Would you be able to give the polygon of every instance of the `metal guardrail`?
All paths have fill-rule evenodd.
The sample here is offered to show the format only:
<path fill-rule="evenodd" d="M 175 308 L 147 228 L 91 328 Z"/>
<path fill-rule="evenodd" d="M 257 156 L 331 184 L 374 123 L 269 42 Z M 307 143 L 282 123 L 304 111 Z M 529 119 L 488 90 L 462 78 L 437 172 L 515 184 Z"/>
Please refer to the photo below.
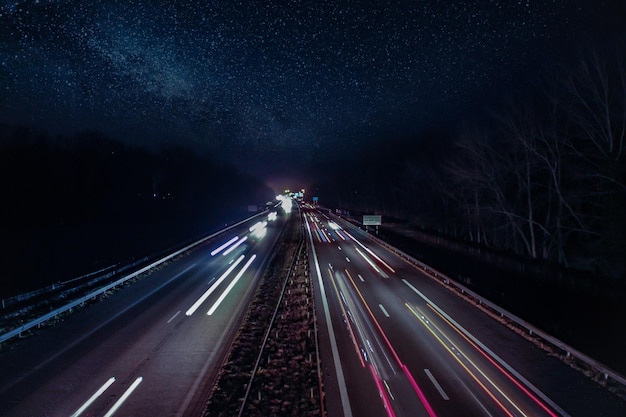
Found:
<path fill-rule="evenodd" d="M 256 214 L 232 225 L 218 231 L 186 246 L 138 270 L 119 279 L 69 303 L 6 333 L 0 335 L 0 344 L 24 332 L 42 324 L 42 323 L 55 317 L 75 307 L 108 291 L 141 274 L 206 241 L 223 233 L 267 212 L 267 210 Z"/>
<path fill-rule="evenodd" d="M 16 304 L 23 303 L 38 296 L 51 293 L 59 290 L 78 281 L 86 280 L 98 276 L 105 276 L 115 272 L 116 263 L 109 266 L 93 272 L 65 281 L 51 284 L 42 288 L 19 294 L 9 297 L 1 299 L 1 306 L 3 310 L 10 308 Z"/>
<path fill-rule="evenodd" d="M 488 300 L 453 279 L 378 238 L 368 233 L 368 237 L 398 256 L 418 268 L 431 277 L 436 279 L 443 284 L 459 292 L 463 295 L 476 300 L 478 304 L 498 314 L 501 318 L 510 320 L 518 327 L 525 330 L 529 336 L 541 339 L 556 348 L 561 350 L 565 354 L 566 358 L 575 359 L 584 364 L 591 369 L 600 374 L 605 381 L 611 380 L 618 384 L 622 385 L 626 390 L 626 378 L 607 366 L 572 347 L 560 340 L 536 327 L 519 317 Z M 344 219 L 346 221 L 354 226 L 352 223 Z"/>

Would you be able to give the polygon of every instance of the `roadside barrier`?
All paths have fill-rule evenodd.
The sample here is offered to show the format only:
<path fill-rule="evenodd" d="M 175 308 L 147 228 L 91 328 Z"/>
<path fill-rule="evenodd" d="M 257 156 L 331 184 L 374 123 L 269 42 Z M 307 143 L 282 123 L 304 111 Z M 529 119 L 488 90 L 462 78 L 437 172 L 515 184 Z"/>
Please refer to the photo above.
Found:
<path fill-rule="evenodd" d="M 560 340 L 536 327 L 519 317 L 486 299 L 453 279 L 369 233 L 366 233 L 368 237 L 388 250 L 447 287 L 452 289 L 467 299 L 474 301 L 478 306 L 508 322 L 524 332 L 528 336 L 559 350 L 567 360 L 579 367 L 593 372 L 598 381 L 608 386 L 615 385 L 621 397 L 626 396 L 626 378 L 598 361 L 579 351 Z M 347 220 L 343 220 L 354 226 L 358 226 Z"/>
<path fill-rule="evenodd" d="M 203 243 L 208 240 L 257 217 L 266 214 L 266 210 L 245 219 L 198 240 L 146 266 L 92 292 L 31 321 L 0 335 L 0 344 L 16 336 L 20 336 L 24 332 L 39 326 L 46 321 L 54 318 L 62 313 L 70 311 L 75 307 L 106 292 L 143 273 L 162 264 L 167 261 L 190 249 Z"/>

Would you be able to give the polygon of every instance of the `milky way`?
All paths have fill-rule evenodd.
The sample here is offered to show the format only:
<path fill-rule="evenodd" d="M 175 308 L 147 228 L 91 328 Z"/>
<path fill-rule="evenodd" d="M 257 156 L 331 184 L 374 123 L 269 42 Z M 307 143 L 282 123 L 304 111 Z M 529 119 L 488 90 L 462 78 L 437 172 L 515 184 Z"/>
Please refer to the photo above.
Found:
<path fill-rule="evenodd" d="M 180 145 L 223 154 L 234 160 L 248 162 L 258 159 L 277 164 L 293 158 L 307 159 L 334 146 L 340 152 L 388 135 L 413 134 L 444 116 L 448 110 L 475 106 L 473 101 L 491 91 L 513 85 L 525 63 L 548 58 L 560 46 L 577 40 L 585 30 L 590 11 L 569 1 L 411 1 L 399 2 L 353 1 L 167 1 L 45 1 L 5 2 L 0 11 L 0 123 L 42 126 L 52 132 L 69 134 L 83 130 L 95 130 L 113 138 L 144 146 Z"/>

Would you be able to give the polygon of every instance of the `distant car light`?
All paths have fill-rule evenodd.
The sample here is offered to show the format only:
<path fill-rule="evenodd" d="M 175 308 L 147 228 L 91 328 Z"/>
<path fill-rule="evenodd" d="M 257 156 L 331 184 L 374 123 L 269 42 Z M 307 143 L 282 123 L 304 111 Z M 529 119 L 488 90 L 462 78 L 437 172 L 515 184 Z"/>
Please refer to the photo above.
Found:
<path fill-rule="evenodd" d="M 249 228 L 249 230 L 251 233 L 252 237 L 254 237 L 258 239 L 262 239 L 267 233 L 267 222 L 265 221 L 263 222 L 258 222 Z"/>

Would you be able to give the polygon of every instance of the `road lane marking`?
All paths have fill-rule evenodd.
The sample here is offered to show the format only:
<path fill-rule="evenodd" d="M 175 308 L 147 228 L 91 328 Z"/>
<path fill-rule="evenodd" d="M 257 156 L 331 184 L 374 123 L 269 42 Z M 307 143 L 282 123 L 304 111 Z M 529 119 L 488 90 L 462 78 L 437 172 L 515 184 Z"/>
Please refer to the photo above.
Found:
<path fill-rule="evenodd" d="M 349 258 L 347 257 L 346 256 L 346 260 L 349 264 L 351 262 Z"/>
<path fill-rule="evenodd" d="M 389 350 L 394 357 L 396 361 L 400 366 L 415 392 L 418 396 L 424 407 L 430 417 L 437 417 L 430 403 L 406 366 L 400 359 L 399 355 L 393 347 L 391 343 L 379 322 L 378 322 L 361 292 L 350 275 L 348 274 L 351 283 L 367 312 L 371 318 L 373 323 L 378 330 L 387 345 Z"/>
<path fill-rule="evenodd" d="M 512 417 L 516 417 L 496 396 L 469 368 L 463 361 L 461 357 L 457 357 L 453 351 L 453 348 L 449 347 L 433 329 L 437 329 L 439 333 L 451 343 L 452 343 L 438 327 L 431 322 L 427 323 L 423 314 L 407 302 L 405 305 L 411 312 L 424 326 L 441 345 L 457 362 L 486 394 L 494 401 L 507 416 Z M 483 372 L 472 363 L 466 355 L 463 355 L 481 375 L 486 378 L 489 383 L 496 388 L 500 394 L 524 416 L 527 416 L 519 408 L 516 404 L 512 402 L 510 398 L 505 395 L 490 379 L 485 376 Z"/>
<path fill-rule="evenodd" d="M 81 414 L 99 397 L 115 382 L 115 377 L 112 377 L 96 391 L 82 406 L 71 415 L 71 417 L 77 417 Z"/>
<path fill-rule="evenodd" d="M 341 309 L 351 338 L 356 352 L 363 367 L 366 367 L 365 363 L 368 359 L 367 357 L 367 353 L 359 347 L 353 327 L 351 322 L 355 322 L 355 326 L 358 326 L 351 312 L 347 310 L 348 304 L 346 299 L 342 291 L 338 289 L 335 280 L 333 276 L 332 270 L 328 270 L 331 282 L 335 291 L 343 301 L 343 303 L 339 303 Z"/>
<path fill-rule="evenodd" d="M 172 322 L 180 313 L 181 312 L 180 310 L 176 312 L 167 322 L 168 324 Z"/>
<path fill-rule="evenodd" d="M 474 400 L 481 408 L 487 417 L 494 417 L 493 415 L 486 407 L 480 399 L 476 397 L 476 396 L 464 382 L 457 376 L 456 377 L 457 381 L 464 387 L 466 391 Z"/>
<path fill-rule="evenodd" d="M 520 383 L 529 389 L 559 414 L 564 417 L 571 417 L 568 413 L 555 403 L 540 390 L 507 363 L 457 322 L 438 306 L 405 279 L 401 279 L 405 284 L 431 306 L 431 308 L 451 324 L 453 329 L 456 328 L 460 332 L 464 334 L 466 338 L 471 340 L 475 345 L 479 346 L 481 350 L 489 356 L 503 368 L 507 370 L 512 375 L 503 374 L 508 377 L 542 408 L 552 416 L 556 416 L 551 410 L 547 409 L 546 405 L 542 403 L 528 391 L 520 386 Z M 512 379 L 511 375 L 516 377 Z"/>
<path fill-rule="evenodd" d="M 246 256 L 241 255 L 207 291 L 189 308 L 185 314 L 190 317 L 199 307 L 210 295 L 219 285 L 236 267 L 244 258 Z"/>
<path fill-rule="evenodd" d="M 429 369 L 424 369 L 424 370 L 426 374 L 433 384 L 444 400 L 449 400 L 448 396 L 443 389 Z"/>
<path fill-rule="evenodd" d="M 359 274 L 358 273 L 358 278 L 362 281 L 360 282 L 365 282 L 364 278 Z"/>
<path fill-rule="evenodd" d="M 8 385 L 0 387 L 4 390 L 14 386 L 23 380 L 28 376 L 32 374 L 33 370 L 42 368 L 47 365 L 79 344 L 86 340 L 98 331 L 103 328 L 159 291 L 186 273 L 186 272 L 195 267 L 195 263 L 175 275 L 171 278 L 149 292 L 143 294 L 143 296 L 115 313 L 111 316 L 108 316 L 105 321 L 92 328 L 60 350 L 50 356 L 41 362 L 30 371 L 28 371 Z M 144 270 L 150 269 L 147 266 Z"/>
<path fill-rule="evenodd" d="M 104 417 L 112 417 L 128 398 L 132 393 L 139 385 L 143 379 L 142 377 L 138 377 L 128 389 L 124 393 L 112 407 L 105 415 Z"/>
<path fill-rule="evenodd" d="M 346 384 L 341 362 L 340 362 L 336 337 L 334 333 L 332 321 L 330 314 L 327 297 L 325 291 L 318 260 L 309 223 L 305 222 L 309 236 L 314 263 L 320 289 L 321 299 L 324 311 L 324 315 L 327 325 L 333 358 L 333 362 L 337 376 L 337 383 L 339 390 L 344 417 L 352 417 L 352 413 L 348 396 Z"/>
<path fill-rule="evenodd" d="M 255 259 L 256 258 L 256 254 L 251 257 L 227 287 L 207 313 L 207 315 L 212 315 L 235 285 L 238 281 L 243 275 Z"/>
<path fill-rule="evenodd" d="M 379 306 L 382 311 L 386 317 L 390 317 L 389 313 L 387 311 L 382 304 L 379 304 Z"/>

